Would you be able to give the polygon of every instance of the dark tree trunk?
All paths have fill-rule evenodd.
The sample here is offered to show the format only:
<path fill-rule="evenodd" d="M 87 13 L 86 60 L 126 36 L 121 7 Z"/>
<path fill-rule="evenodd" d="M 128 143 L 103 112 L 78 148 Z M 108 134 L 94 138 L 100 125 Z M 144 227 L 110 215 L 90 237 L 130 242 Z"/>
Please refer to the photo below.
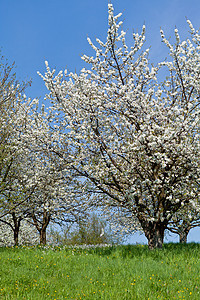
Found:
<path fill-rule="evenodd" d="M 167 226 L 167 222 L 163 222 L 159 221 L 155 222 L 156 221 L 150 222 L 152 221 L 143 221 L 141 224 L 144 231 L 146 237 L 148 241 L 148 248 L 151 250 L 158 248 L 162 248 L 163 244 L 164 237 L 164 233 Z"/>
<path fill-rule="evenodd" d="M 49 213 L 44 209 L 43 213 L 42 220 L 37 219 L 36 215 L 33 212 L 32 214 L 32 218 L 37 229 L 39 233 L 40 237 L 40 245 L 46 245 L 47 240 L 46 239 L 46 231 L 47 227 L 49 224 L 51 218 L 51 214 Z"/>
<path fill-rule="evenodd" d="M 19 226 L 18 228 L 14 228 L 14 240 L 15 246 L 18 246 L 19 242 Z"/>
<path fill-rule="evenodd" d="M 178 233 L 179 235 L 179 241 L 181 244 L 186 243 L 187 243 L 187 237 L 189 232 L 191 228 L 191 227 L 190 223 L 187 220 L 183 220 L 182 226 L 180 228 Z"/>
<path fill-rule="evenodd" d="M 20 216 L 18 219 L 13 211 L 12 216 L 14 225 L 13 228 L 14 238 L 14 242 L 15 246 L 18 246 L 19 242 L 19 230 L 22 218 Z"/>
<path fill-rule="evenodd" d="M 40 245 L 46 245 L 46 228 L 44 228 L 40 230 Z"/>
<path fill-rule="evenodd" d="M 179 242 L 182 244 L 187 243 L 187 238 L 189 231 L 190 230 L 184 230 L 184 231 L 179 233 Z"/>
<path fill-rule="evenodd" d="M 137 217 L 139 221 L 145 235 L 148 241 L 148 248 L 151 250 L 158 248 L 158 249 L 162 248 L 164 239 L 164 233 L 167 228 L 168 222 L 167 218 L 162 221 L 160 219 L 156 220 L 149 221 L 147 215 L 147 211 L 149 214 L 149 209 L 144 203 L 143 205 L 143 201 L 142 197 L 140 197 L 136 196 L 135 199 L 138 210 L 137 213 Z M 163 206 L 163 202 L 164 204 L 166 199 L 165 196 L 164 189 L 162 189 L 158 199 L 159 207 L 158 209 L 160 209 L 164 210 Z"/>

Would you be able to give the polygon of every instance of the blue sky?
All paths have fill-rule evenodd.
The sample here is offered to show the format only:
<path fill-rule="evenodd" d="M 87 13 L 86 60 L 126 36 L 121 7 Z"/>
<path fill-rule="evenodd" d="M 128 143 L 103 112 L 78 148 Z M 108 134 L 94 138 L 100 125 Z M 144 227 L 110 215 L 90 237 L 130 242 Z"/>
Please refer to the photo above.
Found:
<path fill-rule="evenodd" d="M 87 36 L 94 40 L 95 37 L 105 40 L 107 29 L 107 0 L 72 0 L 0 0 L 0 45 L 3 55 L 8 58 L 10 62 L 15 61 L 17 67 L 16 71 L 20 79 L 27 80 L 32 77 L 32 86 L 27 90 L 27 94 L 32 97 L 43 97 L 46 91 L 43 83 L 41 79 L 37 74 L 38 70 L 42 72 L 45 70 L 44 61 L 48 60 L 51 67 L 56 67 L 57 71 L 66 67 L 71 71 L 78 71 L 83 67 L 83 63 L 79 57 L 83 54 L 93 54 L 92 50 L 88 44 L 87 40 Z M 200 12 L 200 1 L 196 0 L 167 0 L 163 1 L 153 0 L 112 0 L 116 13 L 123 12 L 124 25 L 123 29 L 130 33 L 133 31 L 140 31 L 143 24 L 147 27 L 147 39 L 146 46 L 151 45 L 151 56 L 154 61 L 163 59 L 166 55 L 165 53 L 166 49 L 160 42 L 160 27 L 162 27 L 168 36 L 173 35 L 173 31 L 175 27 L 179 28 L 184 37 L 189 29 L 186 23 L 186 17 L 190 19 L 196 28 L 200 27 L 199 10 Z"/>
<path fill-rule="evenodd" d="M 70 71 L 79 71 L 84 65 L 80 57 L 83 54 L 94 55 L 86 39 L 88 35 L 93 40 L 97 37 L 103 40 L 106 38 L 107 26 L 107 0 L 69 0 L 0 0 L 0 45 L 3 55 L 11 62 L 15 61 L 17 67 L 16 72 L 20 80 L 27 80 L 32 79 L 32 85 L 27 90 L 27 95 L 33 98 L 38 97 L 43 98 L 46 92 L 46 89 L 41 78 L 37 75 L 37 71 L 44 72 L 45 68 L 44 61 L 47 60 L 50 66 L 58 70 L 66 68 Z M 187 36 L 188 29 L 186 18 L 191 20 L 195 28 L 200 28 L 200 0 L 167 0 L 163 1 L 159 0 L 112 0 L 116 14 L 123 11 L 123 17 L 124 21 L 123 29 L 130 33 L 134 30 L 140 32 L 143 24 L 147 26 L 146 39 L 146 47 L 151 46 L 151 57 L 153 61 L 159 61 L 165 58 L 166 54 L 166 50 L 161 40 L 159 31 L 161 27 L 165 32 L 168 37 L 173 36 L 173 31 L 175 26 L 179 29 L 180 33 L 183 38 Z M 200 241 L 200 232 L 196 229 L 190 233 L 190 240 Z"/>

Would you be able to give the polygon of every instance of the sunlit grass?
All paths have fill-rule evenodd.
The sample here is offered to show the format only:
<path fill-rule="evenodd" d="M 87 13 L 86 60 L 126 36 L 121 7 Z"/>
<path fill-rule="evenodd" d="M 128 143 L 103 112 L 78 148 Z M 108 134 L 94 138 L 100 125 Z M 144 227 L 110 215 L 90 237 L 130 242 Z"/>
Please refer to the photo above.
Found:
<path fill-rule="evenodd" d="M 196 244 L 181 245 L 175 244 L 168 244 L 161 250 L 149 251 L 146 246 L 122 246 L 91 249 L 66 249 L 57 247 L 53 249 L 40 247 L 32 248 L 20 247 L 22 248 L 0 248 L 0 299 L 76 299 L 147 299 L 168 299 L 200 299 L 200 245 Z"/>

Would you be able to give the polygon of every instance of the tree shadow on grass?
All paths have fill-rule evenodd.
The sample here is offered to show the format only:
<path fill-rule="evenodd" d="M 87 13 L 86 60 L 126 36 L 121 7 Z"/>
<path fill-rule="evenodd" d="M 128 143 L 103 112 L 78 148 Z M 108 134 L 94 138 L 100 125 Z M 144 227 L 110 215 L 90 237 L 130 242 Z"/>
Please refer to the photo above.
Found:
<path fill-rule="evenodd" d="M 164 259 L 167 255 L 168 257 L 175 256 L 179 256 L 177 255 L 183 256 L 194 255 L 194 253 L 199 253 L 200 249 L 200 244 L 196 243 L 181 244 L 179 243 L 167 243 L 169 244 L 164 244 L 162 249 L 149 250 L 147 245 L 121 245 L 106 247 L 97 247 L 88 249 L 85 251 L 89 254 L 94 254 L 100 256 L 109 256 L 114 259 L 118 256 L 122 257 L 123 258 L 131 258 L 135 257 L 142 258 L 151 258 L 155 260 L 157 260 Z"/>

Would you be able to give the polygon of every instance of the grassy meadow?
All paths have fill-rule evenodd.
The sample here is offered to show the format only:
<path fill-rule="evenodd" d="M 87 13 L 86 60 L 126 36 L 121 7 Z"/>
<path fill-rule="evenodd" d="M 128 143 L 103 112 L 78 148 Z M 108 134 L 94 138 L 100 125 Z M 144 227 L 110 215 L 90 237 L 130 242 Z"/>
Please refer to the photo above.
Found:
<path fill-rule="evenodd" d="M 162 250 L 149 251 L 147 246 L 139 245 L 116 246 L 100 248 L 80 249 L 81 248 L 38 247 L 0 248 L 0 299 L 30 299 L 37 300 L 50 299 L 54 300 L 69 299 L 107 299 L 111 300 L 134 299 L 148 300 L 163 299 L 192 299 L 190 300 L 200 299 L 200 244 L 191 244 L 182 245 L 178 244 L 165 244 Z"/>

